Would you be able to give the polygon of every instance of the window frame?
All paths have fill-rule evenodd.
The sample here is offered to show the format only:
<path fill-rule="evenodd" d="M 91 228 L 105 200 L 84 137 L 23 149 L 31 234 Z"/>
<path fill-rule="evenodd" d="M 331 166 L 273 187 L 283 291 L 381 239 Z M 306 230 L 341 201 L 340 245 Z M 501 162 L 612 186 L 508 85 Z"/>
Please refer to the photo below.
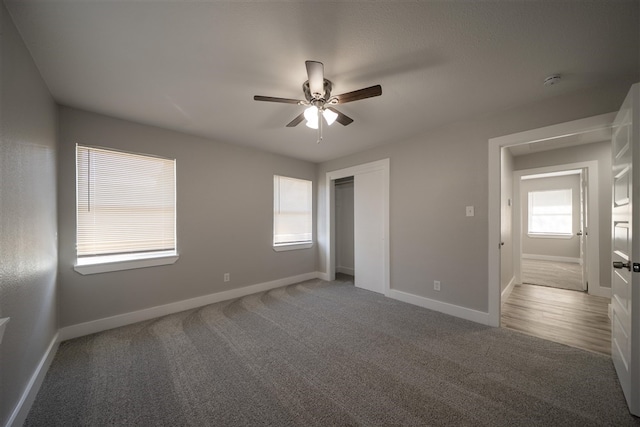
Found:
<path fill-rule="evenodd" d="M 76 261 L 73 267 L 75 271 L 83 275 L 125 270 L 172 264 L 179 260 L 177 233 L 177 173 L 176 160 L 154 155 L 133 152 L 105 147 L 101 147 L 82 144 L 76 144 L 75 156 L 76 174 L 76 192 L 75 196 L 76 222 L 76 244 L 75 257 Z M 99 254 L 91 256 L 78 256 L 77 246 L 78 242 L 78 209 L 79 205 L 78 180 L 78 147 L 133 155 L 173 161 L 173 175 L 174 219 L 173 230 L 174 248 L 165 250 L 152 250 L 136 252 L 105 254 Z"/>
<path fill-rule="evenodd" d="M 313 182 L 314 181 L 302 178 L 297 178 L 289 176 L 274 174 L 273 177 L 274 181 L 273 190 L 273 217 L 272 240 L 272 247 L 274 251 L 278 252 L 295 250 L 308 249 L 314 246 L 314 240 L 313 200 Z M 277 215 L 276 211 L 278 206 L 280 189 L 278 187 L 278 178 L 282 178 L 292 180 L 303 181 L 309 183 L 310 190 L 309 195 L 308 215 L 310 216 L 310 224 L 311 222 L 309 233 L 311 237 L 309 240 L 290 242 L 276 243 L 276 231 Z"/>

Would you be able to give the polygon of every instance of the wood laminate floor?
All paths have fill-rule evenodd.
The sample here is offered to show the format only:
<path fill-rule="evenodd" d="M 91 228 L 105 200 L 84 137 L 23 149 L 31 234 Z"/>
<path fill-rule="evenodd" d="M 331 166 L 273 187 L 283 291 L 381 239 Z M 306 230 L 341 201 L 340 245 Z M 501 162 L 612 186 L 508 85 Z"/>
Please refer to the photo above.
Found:
<path fill-rule="evenodd" d="M 522 283 L 529 284 L 548 286 L 564 289 L 583 291 L 582 274 L 582 266 L 577 263 L 558 262 L 554 261 L 539 260 L 523 258 L 521 262 Z"/>
<path fill-rule="evenodd" d="M 603 354 L 610 355 L 611 329 L 608 313 L 609 299 L 590 295 L 584 292 L 574 291 L 541 286 L 523 284 L 525 285 L 515 285 L 513 290 L 502 306 L 502 326 L 519 331 L 548 340 Z"/>

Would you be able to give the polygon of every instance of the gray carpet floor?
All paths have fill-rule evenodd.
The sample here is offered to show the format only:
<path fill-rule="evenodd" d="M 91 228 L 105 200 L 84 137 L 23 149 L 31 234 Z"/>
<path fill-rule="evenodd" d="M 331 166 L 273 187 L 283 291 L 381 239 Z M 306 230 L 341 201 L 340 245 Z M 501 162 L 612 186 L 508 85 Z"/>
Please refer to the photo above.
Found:
<path fill-rule="evenodd" d="M 640 425 L 639 420 L 629 415 L 610 358 L 499 328 L 491 328 L 393 300 L 343 282 L 324 282 L 314 280 L 67 341 L 61 344 L 25 424 L 29 426 L 307 426 L 356 425 L 555 426 Z"/>
<path fill-rule="evenodd" d="M 558 262 L 541 260 L 527 259 L 523 258 L 521 263 L 522 273 L 521 271 L 523 284 L 532 284 L 571 290 L 583 291 L 582 280 L 582 266 L 577 263 Z"/>

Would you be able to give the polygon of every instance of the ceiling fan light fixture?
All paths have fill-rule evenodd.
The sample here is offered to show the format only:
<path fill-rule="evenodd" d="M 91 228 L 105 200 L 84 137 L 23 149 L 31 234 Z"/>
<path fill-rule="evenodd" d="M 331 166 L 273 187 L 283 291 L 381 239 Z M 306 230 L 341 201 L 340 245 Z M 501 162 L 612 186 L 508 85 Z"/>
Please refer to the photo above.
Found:
<path fill-rule="evenodd" d="M 304 116 L 306 120 L 306 126 L 313 129 L 318 129 L 318 108 L 315 106 L 311 106 L 304 111 Z"/>
<path fill-rule="evenodd" d="M 328 109 L 324 109 L 323 112 L 323 116 L 329 126 L 333 124 L 339 115 L 333 111 Z"/>
<path fill-rule="evenodd" d="M 311 106 L 304 111 L 304 116 L 307 121 L 317 121 L 318 115 L 318 108 L 315 106 Z"/>

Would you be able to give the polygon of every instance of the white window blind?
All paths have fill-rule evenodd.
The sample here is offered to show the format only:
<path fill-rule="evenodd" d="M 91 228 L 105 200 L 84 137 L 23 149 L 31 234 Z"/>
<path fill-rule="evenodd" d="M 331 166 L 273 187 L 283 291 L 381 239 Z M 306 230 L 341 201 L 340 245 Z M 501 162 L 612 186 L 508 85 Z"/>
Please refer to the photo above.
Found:
<path fill-rule="evenodd" d="M 274 175 L 274 245 L 288 244 L 308 242 L 312 241 L 312 181 Z"/>
<path fill-rule="evenodd" d="M 562 190 L 538 191 L 532 191 L 528 193 L 528 229 L 529 234 L 568 235 L 572 234 L 572 189 L 560 189 Z"/>
<path fill-rule="evenodd" d="M 77 145 L 77 254 L 79 258 L 102 255 L 133 254 L 148 252 L 174 250 L 176 246 L 175 217 L 175 160 Z"/>

